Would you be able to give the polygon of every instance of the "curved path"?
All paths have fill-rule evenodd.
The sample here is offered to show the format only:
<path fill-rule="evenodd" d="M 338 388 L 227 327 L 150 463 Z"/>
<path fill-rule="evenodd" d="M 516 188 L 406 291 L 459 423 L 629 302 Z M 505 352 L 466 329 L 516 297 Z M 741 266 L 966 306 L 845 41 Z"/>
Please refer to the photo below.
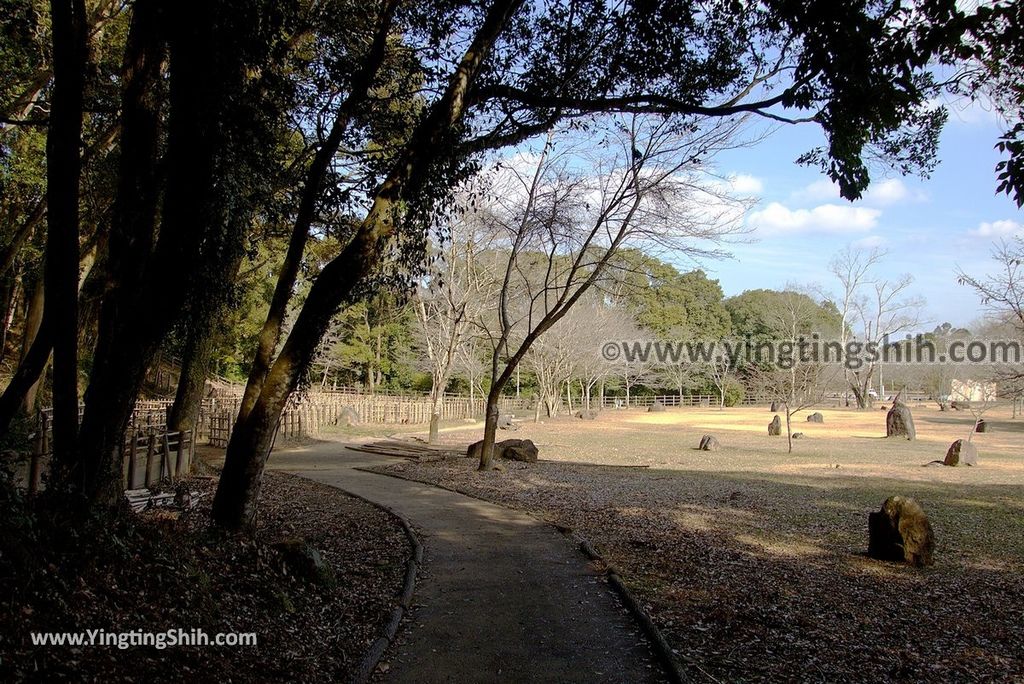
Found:
<path fill-rule="evenodd" d="M 348 450 L 340 443 L 320 443 L 313 446 L 274 453 L 268 466 L 332 485 L 387 506 L 408 519 L 417 530 L 424 547 L 424 566 L 416 587 L 412 620 L 399 634 L 398 642 L 385 657 L 390 662 L 386 682 L 663 682 L 663 677 L 642 633 L 599 574 L 593 570 L 569 540 L 550 527 L 525 514 L 431 486 L 353 469 L 395 461 L 389 458 Z"/>

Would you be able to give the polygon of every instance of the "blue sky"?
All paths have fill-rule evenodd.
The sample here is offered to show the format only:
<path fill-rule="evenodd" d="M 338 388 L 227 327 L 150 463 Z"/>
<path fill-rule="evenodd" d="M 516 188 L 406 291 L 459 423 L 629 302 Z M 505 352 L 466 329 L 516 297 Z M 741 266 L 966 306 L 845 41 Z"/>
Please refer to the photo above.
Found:
<path fill-rule="evenodd" d="M 827 179 L 814 169 L 795 165 L 797 155 L 821 143 L 821 132 L 813 126 L 785 126 L 753 147 L 721 153 L 715 162 L 720 172 L 736 177 L 737 188 L 760 200 L 746 218 L 750 243 L 731 245 L 732 259 L 700 264 L 711 276 L 719 279 L 727 296 L 752 288 L 782 288 L 786 283 L 814 284 L 834 290 L 834 279 L 827 270 L 831 257 L 847 244 L 878 245 L 889 252 L 876 274 L 892 278 L 909 272 L 914 278 L 912 294 L 926 299 L 925 322 L 935 324 L 947 321 L 963 326 L 977 320 L 983 312 L 973 292 L 955 282 L 958 266 L 973 274 L 992 271 L 989 253 L 994 241 L 1024 230 L 1024 215 L 1006 195 L 996 195 L 995 165 L 1000 157 L 993 147 L 1001 130 L 995 116 L 976 105 L 966 108 L 954 106 L 941 140 L 940 164 L 930 178 L 886 176 L 879 170 L 866 197 L 854 204 L 840 198 Z"/>

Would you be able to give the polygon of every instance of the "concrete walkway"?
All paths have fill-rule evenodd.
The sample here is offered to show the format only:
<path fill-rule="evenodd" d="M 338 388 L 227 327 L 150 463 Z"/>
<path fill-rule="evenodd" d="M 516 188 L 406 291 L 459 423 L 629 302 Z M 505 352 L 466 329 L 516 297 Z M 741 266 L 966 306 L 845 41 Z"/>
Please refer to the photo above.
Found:
<path fill-rule="evenodd" d="M 269 466 L 338 487 L 384 505 L 405 517 L 416 528 L 424 548 L 424 566 L 416 587 L 411 623 L 400 631 L 397 645 L 384 658 L 390 662 L 386 682 L 663 682 L 663 675 L 638 627 L 603 580 L 565 536 L 525 514 L 431 486 L 354 470 L 395 460 L 348 450 L 340 443 L 320 443 L 310 447 L 273 453 Z"/>

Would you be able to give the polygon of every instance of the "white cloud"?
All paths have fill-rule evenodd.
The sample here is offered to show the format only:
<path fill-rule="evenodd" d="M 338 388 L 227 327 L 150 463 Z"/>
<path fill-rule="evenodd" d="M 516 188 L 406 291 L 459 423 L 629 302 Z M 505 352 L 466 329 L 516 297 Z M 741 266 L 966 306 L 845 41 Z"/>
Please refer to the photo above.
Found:
<path fill-rule="evenodd" d="M 809 209 L 799 209 L 793 210 L 777 202 L 773 202 L 762 210 L 753 212 L 749 218 L 749 225 L 763 234 L 823 233 L 838 234 L 867 232 L 876 226 L 881 212 L 875 209 L 849 205 L 825 204 Z"/>
<path fill-rule="evenodd" d="M 1024 224 L 1011 220 L 1000 220 L 992 222 L 982 222 L 977 228 L 969 230 L 968 233 L 973 236 L 984 237 L 1007 237 L 1016 235 L 1024 232 Z"/>
<path fill-rule="evenodd" d="M 745 174 L 736 174 L 729 176 L 728 180 L 730 189 L 735 192 L 744 195 L 757 195 L 762 193 L 764 189 L 763 183 L 760 178 Z"/>
<path fill-rule="evenodd" d="M 894 178 L 872 183 L 865 195 L 864 200 L 866 203 L 887 205 L 902 201 L 909 196 L 909 191 L 900 179 Z"/>
<path fill-rule="evenodd" d="M 907 200 L 920 201 L 926 199 L 924 194 L 918 191 L 910 191 L 902 180 L 895 178 L 891 178 L 872 182 L 868 189 L 864 194 L 859 202 L 866 205 L 875 206 L 887 206 Z M 832 201 L 841 199 L 839 187 L 827 178 L 820 178 L 792 194 L 793 200 L 801 203 L 822 202 Z"/>

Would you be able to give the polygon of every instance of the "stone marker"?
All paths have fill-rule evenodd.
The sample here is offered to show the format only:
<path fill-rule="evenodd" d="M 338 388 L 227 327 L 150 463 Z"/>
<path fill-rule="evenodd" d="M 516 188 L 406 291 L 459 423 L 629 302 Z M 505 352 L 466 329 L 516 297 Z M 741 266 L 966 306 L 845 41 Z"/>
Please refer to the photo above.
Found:
<path fill-rule="evenodd" d="M 978 461 L 978 451 L 974 444 L 964 439 L 958 439 L 953 442 L 947 451 L 943 464 L 947 466 L 976 466 Z"/>
<path fill-rule="evenodd" d="M 869 538 L 868 555 L 879 560 L 903 561 L 912 566 L 919 567 L 931 565 L 935 543 L 934 535 L 926 514 L 918 502 L 908 497 L 894 496 L 886 499 L 880 510 L 869 514 Z"/>
<path fill-rule="evenodd" d="M 904 437 L 909 440 L 914 440 L 916 437 L 916 432 L 910 408 L 900 402 L 895 402 L 886 417 L 886 437 Z"/>
<path fill-rule="evenodd" d="M 768 426 L 768 436 L 781 436 L 781 419 L 777 414 L 773 419 Z"/>
<path fill-rule="evenodd" d="M 701 439 L 699 445 L 699 450 L 708 451 L 718 451 L 720 447 L 718 440 L 713 435 L 705 434 Z"/>

